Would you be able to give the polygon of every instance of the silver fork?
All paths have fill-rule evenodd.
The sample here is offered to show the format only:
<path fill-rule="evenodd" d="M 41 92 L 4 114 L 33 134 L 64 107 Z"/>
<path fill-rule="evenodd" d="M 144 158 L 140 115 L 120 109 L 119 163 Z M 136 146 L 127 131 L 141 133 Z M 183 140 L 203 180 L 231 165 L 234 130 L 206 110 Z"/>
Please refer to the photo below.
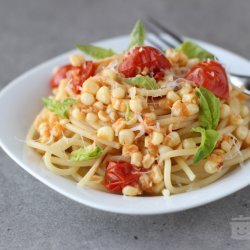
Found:
<path fill-rule="evenodd" d="M 167 47 L 174 48 L 178 45 L 182 43 L 184 41 L 181 36 L 180 36 L 175 32 L 174 32 L 151 17 L 148 17 L 145 22 L 147 29 L 151 32 L 149 33 L 153 34 L 156 39 L 152 39 L 151 37 L 147 36 L 147 41 L 152 45 L 162 51 L 164 51 L 165 48 L 162 47 L 161 43 L 165 45 Z M 250 76 L 236 74 L 229 71 L 231 82 L 235 87 L 239 88 L 243 89 L 242 90 L 245 94 L 250 95 Z M 164 33 L 162 34 L 167 34 L 172 41 L 167 40 L 165 36 L 163 37 L 159 32 Z"/>

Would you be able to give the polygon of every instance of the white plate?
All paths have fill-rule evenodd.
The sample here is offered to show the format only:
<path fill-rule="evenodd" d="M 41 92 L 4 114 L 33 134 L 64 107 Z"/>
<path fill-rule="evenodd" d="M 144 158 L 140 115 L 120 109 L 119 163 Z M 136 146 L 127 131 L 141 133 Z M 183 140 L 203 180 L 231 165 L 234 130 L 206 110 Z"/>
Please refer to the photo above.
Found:
<path fill-rule="evenodd" d="M 73 52 L 71 51 L 42 64 L 19 77 L 2 90 L 0 94 L 1 119 L 0 126 L 0 144 L 9 156 L 24 169 L 36 178 L 53 189 L 66 196 L 80 203 L 96 208 L 112 212 L 128 214 L 154 214 L 174 212 L 198 206 L 216 200 L 232 193 L 248 185 L 250 181 L 250 164 L 243 168 L 239 168 L 215 183 L 201 189 L 195 190 L 189 192 L 168 197 L 125 197 L 118 195 L 96 191 L 88 188 L 83 188 L 77 187 L 76 183 L 63 177 L 57 176 L 47 170 L 40 156 L 35 153 L 32 149 L 26 147 L 24 143 L 20 141 L 25 139 L 27 132 L 37 114 L 42 107 L 41 98 L 48 95 L 50 92 L 48 84 L 52 69 L 56 66 L 68 63 L 68 55 Z M 220 48 L 203 42 L 198 42 L 203 46 L 215 54 L 227 65 L 229 69 L 237 73 L 244 73 L 249 72 L 250 65 L 248 61 L 230 52 Z M 111 48 L 118 52 L 124 50 L 128 43 L 128 37 L 119 37 L 112 39 L 103 41 L 96 44 L 104 47 Z"/>

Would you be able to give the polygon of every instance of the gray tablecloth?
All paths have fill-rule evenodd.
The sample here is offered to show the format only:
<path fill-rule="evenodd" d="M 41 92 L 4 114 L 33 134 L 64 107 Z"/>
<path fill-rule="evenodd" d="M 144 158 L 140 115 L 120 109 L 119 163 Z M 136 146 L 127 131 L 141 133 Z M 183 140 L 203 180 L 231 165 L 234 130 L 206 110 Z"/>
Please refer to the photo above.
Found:
<path fill-rule="evenodd" d="M 134 249 L 242 249 L 250 249 L 248 241 L 231 239 L 231 219 L 240 215 L 250 216 L 250 210 L 249 187 L 216 202 L 197 208 L 175 214 L 152 216 L 131 216 L 112 214 L 85 207 L 62 196 L 47 187 L 29 175 L 10 159 L 1 149 L 0 152 L 0 249 Z M 250 59 L 250 0 L 219 0 L 215 1 L 189 0 L 131 0 L 125 1 L 107 0 L 63 0 L 59 1 L 51 0 L 0 0 L 0 88 L 4 87 L 10 81 L 28 69 L 46 60 L 72 48 L 77 43 L 86 43 L 101 39 L 128 33 L 137 19 L 150 15 L 183 34 L 208 41 L 232 50 Z"/>

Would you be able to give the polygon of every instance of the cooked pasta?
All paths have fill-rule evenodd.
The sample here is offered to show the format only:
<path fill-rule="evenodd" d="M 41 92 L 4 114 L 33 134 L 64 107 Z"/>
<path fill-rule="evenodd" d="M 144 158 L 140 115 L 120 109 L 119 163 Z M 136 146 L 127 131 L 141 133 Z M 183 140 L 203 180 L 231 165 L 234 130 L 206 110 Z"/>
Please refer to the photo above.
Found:
<path fill-rule="evenodd" d="M 47 168 L 55 174 L 71 178 L 76 181 L 78 185 L 131 196 L 144 195 L 168 195 L 181 193 L 208 185 L 221 177 L 250 157 L 249 109 L 247 105 L 247 98 L 239 89 L 235 89 L 230 83 L 230 79 L 222 65 L 208 52 L 194 44 L 202 54 L 197 54 L 193 47 L 187 52 L 188 43 L 176 49 L 167 49 L 165 54 L 150 46 L 145 46 L 131 38 L 131 45 L 127 52 L 116 55 L 113 51 L 89 45 L 79 47 L 82 51 L 100 59 L 96 61 L 85 60 L 83 53 L 69 56 L 70 64 L 57 68 L 50 81 L 52 96 L 43 99 L 44 107 L 33 123 L 26 140 L 27 144 L 41 154 Z M 139 21 L 131 34 L 135 35 L 143 27 Z"/>

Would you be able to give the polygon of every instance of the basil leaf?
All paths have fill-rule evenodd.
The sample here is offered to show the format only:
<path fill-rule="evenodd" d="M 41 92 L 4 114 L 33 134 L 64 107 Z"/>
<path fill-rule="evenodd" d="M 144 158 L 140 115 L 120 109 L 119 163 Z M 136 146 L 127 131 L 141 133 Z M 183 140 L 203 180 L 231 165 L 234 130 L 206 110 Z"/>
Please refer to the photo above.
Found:
<path fill-rule="evenodd" d="M 212 92 L 203 87 L 202 87 L 194 89 L 196 93 L 199 97 L 200 103 L 200 112 L 199 119 L 200 125 L 206 129 L 215 129 L 217 128 L 220 116 L 220 102 L 219 98 L 215 97 Z"/>
<path fill-rule="evenodd" d="M 70 161 L 82 161 L 97 158 L 102 152 L 103 151 L 101 147 L 97 146 L 93 147 L 93 145 L 91 145 L 84 148 L 79 148 L 79 149 L 72 152 L 70 156 Z"/>
<path fill-rule="evenodd" d="M 55 99 L 49 98 L 44 98 L 42 99 L 45 107 L 50 111 L 56 114 L 61 118 L 68 118 L 67 113 L 67 111 L 70 105 L 74 104 L 77 101 L 71 98 L 68 98 L 66 99 L 62 102 L 56 101 Z"/>
<path fill-rule="evenodd" d="M 184 42 L 176 48 L 177 51 L 181 51 L 185 53 L 187 57 L 191 59 L 192 58 L 197 58 L 202 60 L 207 59 L 215 59 L 215 56 L 211 53 L 204 49 L 202 47 L 197 44 L 190 41 L 186 41 Z"/>
<path fill-rule="evenodd" d="M 131 78 L 125 78 L 125 82 L 132 85 L 142 87 L 146 89 L 152 90 L 155 89 L 159 89 L 159 85 L 157 83 L 155 79 L 148 76 L 146 76 L 138 75 L 138 76 Z"/>
<path fill-rule="evenodd" d="M 194 157 L 193 162 L 194 164 L 199 162 L 200 160 L 204 159 L 208 156 L 209 156 L 212 151 L 213 151 L 220 136 L 219 132 L 216 131 L 211 129 L 207 130 L 203 129 L 204 128 L 196 127 L 198 128 L 193 128 L 192 131 L 201 133 L 201 143 Z"/>
<path fill-rule="evenodd" d="M 142 45 L 144 44 L 145 36 L 145 30 L 143 24 L 140 20 L 138 20 L 133 29 L 130 35 L 130 43 L 128 49 L 133 48 L 131 47 Z"/>
<path fill-rule="evenodd" d="M 102 59 L 113 56 L 116 53 L 113 50 L 109 49 L 107 49 L 92 45 L 76 45 L 76 49 L 77 48 L 87 54 L 96 59 Z"/>

